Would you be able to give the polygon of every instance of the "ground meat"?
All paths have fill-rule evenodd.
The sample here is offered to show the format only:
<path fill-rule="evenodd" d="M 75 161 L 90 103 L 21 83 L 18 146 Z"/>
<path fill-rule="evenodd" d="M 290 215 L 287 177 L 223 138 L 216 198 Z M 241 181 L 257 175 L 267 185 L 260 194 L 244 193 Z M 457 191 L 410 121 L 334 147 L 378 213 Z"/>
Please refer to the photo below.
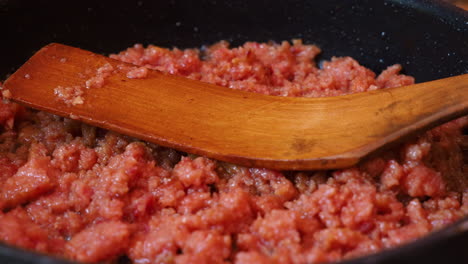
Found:
<path fill-rule="evenodd" d="M 108 78 L 115 73 L 120 72 L 125 72 L 128 79 L 142 79 L 147 77 L 148 73 L 148 68 L 144 67 L 127 66 L 122 64 L 115 68 L 109 63 L 106 63 L 94 72 L 92 72 L 88 69 L 83 73 L 79 73 L 79 76 L 84 80 L 82 84 L 69 87 L 70 86 L 65 87 L 59 86 L 53 89 L 57 99 L 69 106 L 83 105 L 85 101 L 84 96 L 86 89 L 100 88 L 104 86 L 107 78 Z M 5 98 L 10 97 L 5 95 L 5 93 L 9 94 L 11 91 L 6 90 L 2 92 Z M 59 62 L 66 62 L 66 58 L 62 58 Z"/>
<path fill-rule="evenodd" d="M 81 87 L 79 86 L 69 87 L 65 87 L 59 86 L 55 88 L 54 89 L 54 93 L 57 97 L 60 100 L 66 104 L 70 106 L 71 105 L 79 105 L 84 103 L 84 100 L 82 96 L 84 93 Z"/>
<path fill-rule="evenodd" d="M 124 223 L 115 221 L 105 222 L 94 225 L 83 230 L 77 234 L 69 241 L 65 245 L 66 254 L 74 259 L 82 261 L 99 261 L 112 259 L 124 252 L 128 246 L 130 233 L 128 225 Z"/>
<path fill-rule="evenodd" d="M 15 116 L 19 109 L 19 105 L 3 100 L 11 97 L 11 92 L 8 90 L 3 90 L 1 81 L 0 83 L 0 90 L 2 90 L 2 97 L 1 95 L 3 101 L 0 105 L 0 125 L 5 126 L 10 129 L 13 128 L 14 120 Z"/>
<path fill-rule="evenodd" d="M 335 261 L 371 253 L 416 239 L 459 219 L 468 213 L 468 143 L 465 135 L 468 119 L 462 118 L 438 127 L 352 168 L 332 171 L 280 172 L 262 168 L 248 168 L 183 153 L 42 112 L 25 109 L 5 100 L 0 103 L 0 198 L 0 240 L 16 246 L 78 261 L 119 263 L 126 259 L 134 263 L 312 263 Z M 413 78 L 399 73 L 402 66 L 394 65 L 377 75 L 349 57 L 333 58 L 317 66 L 314 59 L 320 51 L 318 47 L 296 40 L 279 44 L 249 42 L 237 48 L 230 48 L 226 41 L 201 49 L 171 50 L 158 47 L 137 45 L 110 57 L 136 65 L 112 67 L 105 65 L 84 77 L 79 90 L 98 89 L 114 71 L 125 71 L 128 78 L 146 78 L 150 68 L 232 88 L 278 96 L 301 96 L 314 97 L 333 96 L 412 84 Z M 58 88 L 58 96 L 71 104 L 81 104 L 76 89 Z"/>
<path fill-rule="evenodd" d="M 94 88 L 99 88 L 103 86 L 106 78 L 110 76 L 114 70 L 113 66 L 108 63 L 107 63 L 102 66 L 96 70 L 95 74 L 87 80 L 85 82 L 85 86 L 87 89 Z"/>
<path fill-rule="evenodd" d="M 142 79 L 147 77 L 148 72 L 148 68 L 144 67 L 141 67 L 134 69 L 127 72 L 127 78 L 134 79 Z"/>

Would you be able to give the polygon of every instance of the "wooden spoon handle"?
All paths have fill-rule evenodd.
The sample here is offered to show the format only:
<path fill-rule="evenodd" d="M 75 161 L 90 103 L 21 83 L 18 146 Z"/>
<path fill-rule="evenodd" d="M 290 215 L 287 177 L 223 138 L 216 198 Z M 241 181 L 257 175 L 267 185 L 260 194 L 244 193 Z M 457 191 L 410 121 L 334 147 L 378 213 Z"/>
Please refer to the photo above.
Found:
<path fill-rule="evenodd" d="M 10 90 L 13 99 L 26 105 L 63 116 L 75 118 L 94 125 L 184 151 L 248 166 L 281 169 L 322 169 L 341 168 L 353 165 L 373 151 L 382 148 L 407 136 L 468 113 L 468 74 L 416 85 L 337 97 L 321 98 L 292 98 L 268 96 L 230 89 L 149 70 L 143 79 L 131 79 L 139 76 L 138 72 L 129 78 L 128 70 L 135 66 L 79 49 L 59 44 L 50 44 L 38 52 L 5 82 L 4 86 Z M 69 87 L 72 94 L 70 101 L 60 100 L 61 91 Z"/>
<path fill-rule="evenodd" d="M 375 104 L 380 106 L 375 115 L 380 117 L 386 122 L 389 127 L 395 126 L 396 129 L 388 129 L 387 133 L 394 130 L 394 136 L 399 137 L 407 134 L 411 132 L 415 132 L 439 125 L 468 113 L 468 74 L 458 76 L 404 87 L 381 90 L 377 93 L 387 94 L 378 99 Z"/>

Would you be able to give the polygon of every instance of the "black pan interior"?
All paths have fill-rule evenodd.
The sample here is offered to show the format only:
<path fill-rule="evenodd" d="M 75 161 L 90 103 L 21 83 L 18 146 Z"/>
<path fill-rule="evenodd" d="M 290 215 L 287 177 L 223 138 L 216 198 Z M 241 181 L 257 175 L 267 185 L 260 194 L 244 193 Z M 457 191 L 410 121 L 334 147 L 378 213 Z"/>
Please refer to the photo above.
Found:
<path fill-rule="evenodd" d="M 277 41 L 301 38 L 304 42 L 317 44 L 324 49 L 320 59 L 328 59 L 332 56 L 352 56 L 364 65 L 378 72 L 395 63 L 403 64 L 405 73 L 415 76 L 418 82 L 427 81 L 460 74 L 468 72 L 468 14 L 441 1 L 421 0 L 278 0 L 233 0 L 229 1 L 213 0 L 184 1 L 176 0 L 144 0 L 126 1 L 104 0 L 97 1 L 19 0 L 0 0 L 0 80 L 5 78 L 41 47 L 51 42 L 63 43 L 105 54 L 117 52 L 136 43 L 151 44 L 168 47 L 176 46 L 182 48 L 208 45 L 221 40 L 228 40 L 235 46 L 247 41 Z M 448 263 L 446 257 L 452 257 L 459 263 L 468 263 L 468 251 L 464 250 L 468 241 L 468 235 L 462 235 L 467 221 L 463 221 L 433 236 L 404 247 L 352 261 L 351 263 L 412 263 L 416 262 L 435 263 Z M 0 263 L 60 263 L 53 260 L 0 245 Z"/>
<path fill-rule="evenodd" d="M 322 59 L 328 59 L 332 56 L 352 56 L 365 65 L 378 72 L 395 63 L 402 64 L 406 72 L 414 76 L 420 82 L 468 72 L 468 29 L 466 13 L 443 3 L 425 0 L 394 1 L 356 0 L 296 0 L 282 1 L 260 0 L 255 1 L 243 0 L 222 1 L 218 0 L 181 1 L 177 0 L 94 1 L 22 0 L 0 0 L 1 53 L 0 77 L 11 72 L 20 65 L 37 49 L 51 42 L 58 42 L 80 47 L 105 54 L 119 51 L 136 43 L 153 44 L 168 47 L 197 47 L 226 39 L 236 46 L 248 40 L 258 41 L 302 39 L 307 43 L 318 44 L 323 50 Z"/>

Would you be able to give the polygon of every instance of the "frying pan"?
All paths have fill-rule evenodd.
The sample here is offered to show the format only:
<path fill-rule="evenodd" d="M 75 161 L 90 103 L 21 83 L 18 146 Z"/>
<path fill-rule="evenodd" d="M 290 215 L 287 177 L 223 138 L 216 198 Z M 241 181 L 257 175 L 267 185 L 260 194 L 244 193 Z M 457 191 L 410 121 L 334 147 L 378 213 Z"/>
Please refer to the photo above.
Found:
<path fill-rule="evenodd" d="M 332 56 L 352 56 L 365 66 L 379 72 L 389 65 L 399 63 L 403 65 L 405 73 L 414 76 L 417 82 L 429 81 L 468 72 L 468 13 L 443 2 L 427 0 L 282 0 L 277 1 L 259 0 L 200 0 L 196 1 L 162 0 L 117 1 L 113 0 L 88 1 L 38 0 L 34 1 L 18 0 L 0 0 L 0 79 L 4 79 L 41 47 L 51 42 L 63 43 L 106 54 L 120 51 L 136 43 L 151 44 L 168 47 L 176 46 L 181 48 L 198 47 L 221 40 L 228 40 L 235 46 L 247 41 L 277 41 L 301 38 L 304 42 L 318 45 L 324 50 L 319 59 L 328 59 Z M 465 218 L 443 229 L 416 241 L 396 248 L 343 262 L 347 264 L 370 263 L 468 263 L 468 219 Z M 0 263 L 57 263 L 71 263 L 0 244 Z"/>

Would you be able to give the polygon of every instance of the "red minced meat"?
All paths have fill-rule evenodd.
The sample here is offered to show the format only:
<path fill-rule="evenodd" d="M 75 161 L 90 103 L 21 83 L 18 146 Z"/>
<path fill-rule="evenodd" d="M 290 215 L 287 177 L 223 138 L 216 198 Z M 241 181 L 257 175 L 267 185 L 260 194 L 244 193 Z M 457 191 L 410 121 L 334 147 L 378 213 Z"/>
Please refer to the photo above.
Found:
<path fill-rule="evenodd" d="M 183 153 L 67 119 L 21 107 L 4 99 L 0 104 L 0 210 L 0 240 L 12 245 L 52 255 L 85 262 L 118 262 L 123 258 L 135 263 L 311 263 L 334 261 L 364 255 L 411 241 L 454 222 L 468 213 L 467 156 L 467 136 L 462 133 L 468 122 L 466 117 L 442 125 L 352 168 L 330 171 L 282 172 L 259 168 L 248 168 Z M 167 49 L 151 45 L 146 48 L 138 44 L 110 57 L 136 65 L 128 70 L 128 78 L 145 78 L 149 68 L 231 88 L 271 95 L 316 97 L 333 96 L 413 84 L 415 79 L 400 73 L 401 65 L 393 65 L 378 75 L 349 57 L 336 57 L 317 66 L 314 59 L 321 51 L 318 47 L 295 40 L 278 44 L 248 42 L 234 49 L 225 41 L 200 49 Z M 97 89 L 112 69 L 104 68 L 79 89 Z M 69 103 L 87 103 L 76 99 L 81 93 L 58 90 Z"/>

